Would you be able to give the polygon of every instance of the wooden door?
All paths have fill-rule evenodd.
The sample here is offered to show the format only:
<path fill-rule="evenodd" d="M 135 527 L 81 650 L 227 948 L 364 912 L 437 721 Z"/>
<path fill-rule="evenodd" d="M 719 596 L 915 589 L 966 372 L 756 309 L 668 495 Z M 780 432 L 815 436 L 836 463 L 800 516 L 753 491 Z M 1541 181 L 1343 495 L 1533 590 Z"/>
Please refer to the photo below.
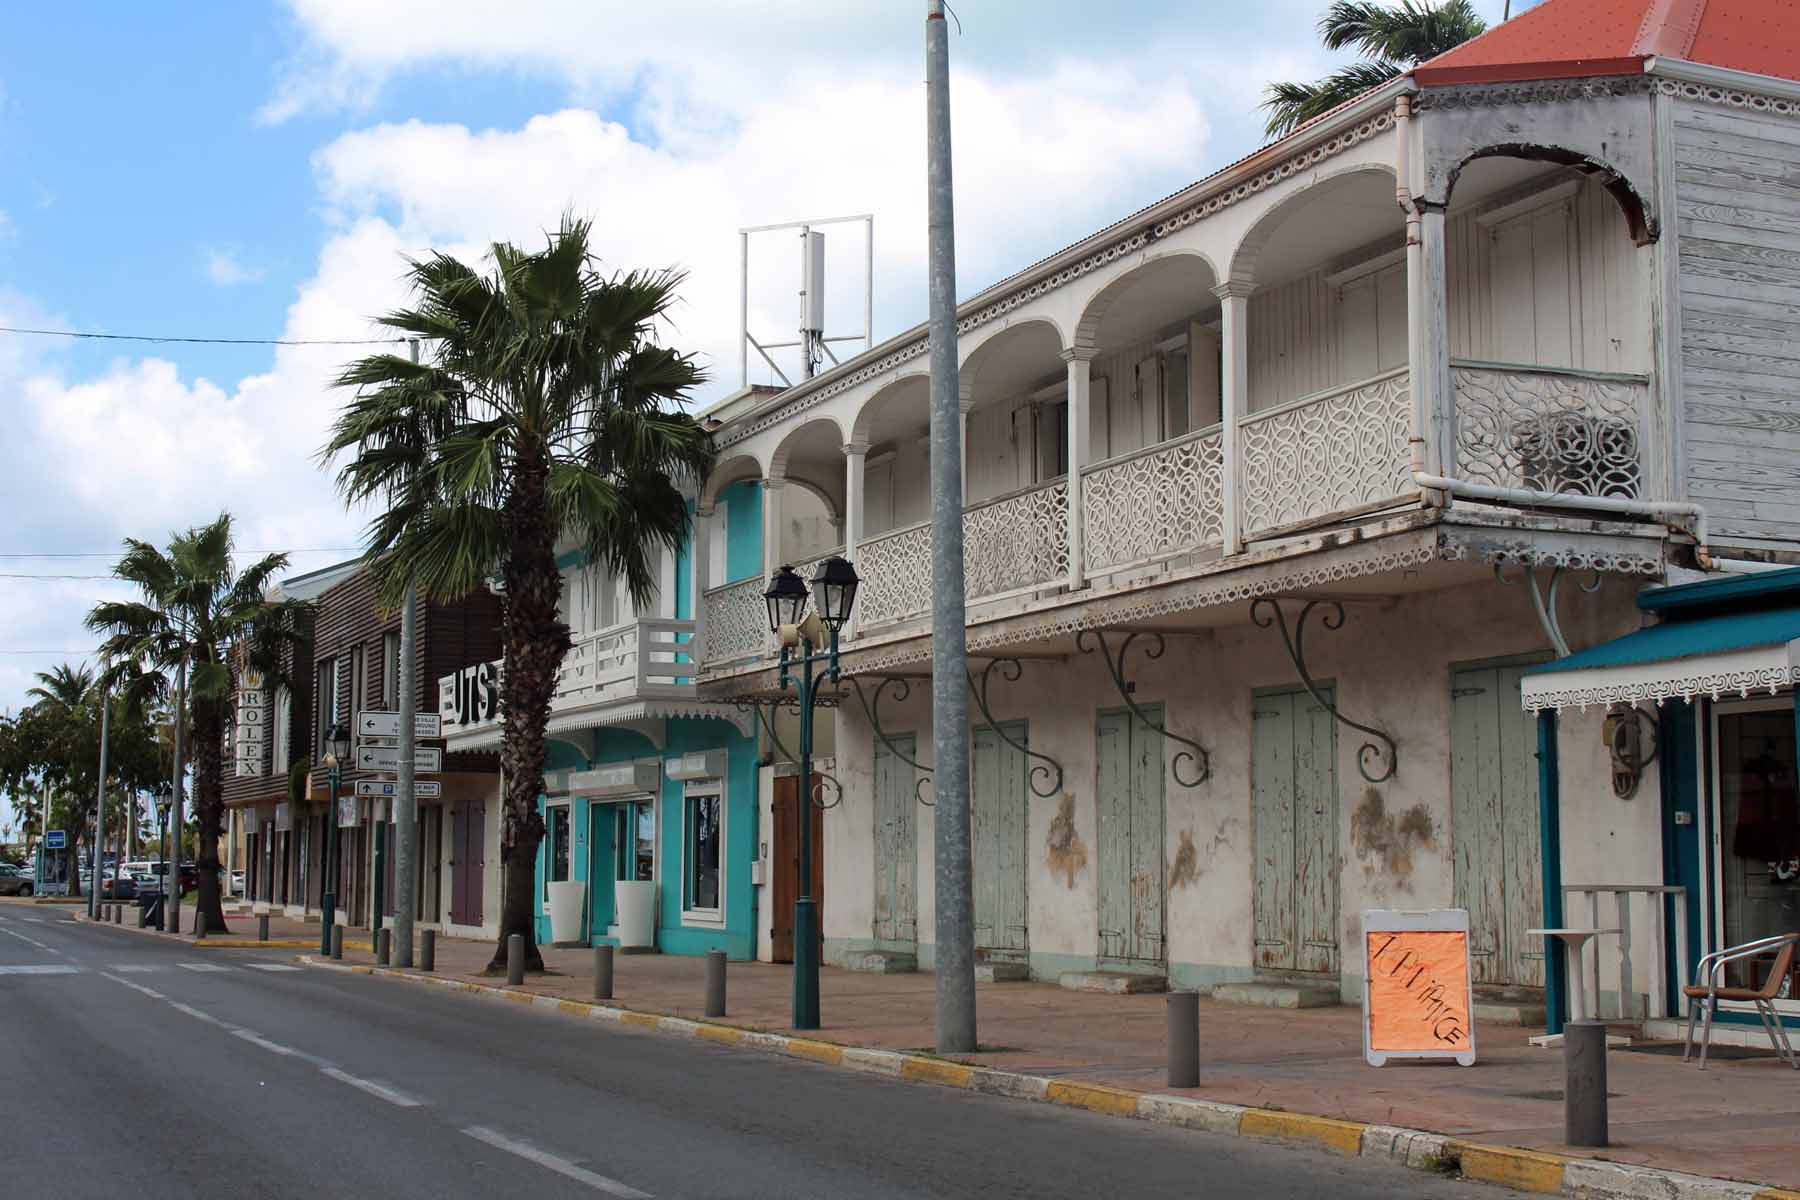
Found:
<path fill-rule="evenodd" d="M 485 829 L 485 802 L 469 799 L 458 802 L 453 815 L 451 860 L 452 876 L 451 921 L 460 925 L 481 925 L 483 917 L 482 901 L 485 861 L 484 833 Z"/>
<path fill-rule="evenodd" d="M 615 919 L 615 894 L 613 885 L 620 876 L 620 855 L 619 850 L 621 827 L 633 806 L 591 802 L 589 814 L 589 837 L 590 841 L 588 873 L 589 940 L 594 943 L 608 936 Z"/>
<path fill-rule="evenodd" d="M 915 769 L 878 740 L 874 760 L 874 845 L 875 896 L 873 937 L 890 948 L 912 948 L 917 944 L 917 853 Z M 916 738 L 908 733 L 892 739 L 903 755 L 916 761 Z"/>
<path fill-rule="evenodd" d="M 1164 963 L 1164 787 L 1161 736 L 1126 711 L 1102 713 L 1097 724 L 1098 945 L 1100 958 L 1129 963 Z M 1146 706 L 1147 717 L 1161 723 L 1161 706 Z"/>
<path fill-rule="evenodd" d="M 1335 767 L 1335 723 L 1329 711 L 1303 690 L 1259 694 L 1254 698 L 1252 780 L 1255 860 L 1254 923 L 1256 966 L 1270 969 L 1335 974 L 1338 969 L 1338 804 Z"/>
<path fill-rule="evenodd" d="M 1520 682 L 1525 665 L 1454 670 L 1451 683 L 1451 832 L 1456 906 L 1469 910 L 1471 959 L 1474 982 L 1542 987 L 1544 982 L 1542 940 L 1524 932 L 1542 924 L 1541 843 L 1537 806 L 1535 719 L 1520 704 Z"/>
<path fill-rule="evenodd" d="M 971 818 L 975 949 L 996 957 L 1023 957 L 1028 949 L 1027 886 L 1025 866 L 1026 756 L 1000 738 L 993 728 L 974 729 L 971 739 Z M 1004 726 L 1007 735 L 1024 744 L 1028 728 L 1021 722 Z"/>
<path fill-rule="evenodd" d="M 260 836 L 256 833 L 248 833 L 245 842 L 246 877 L 245 896 L 253 899 L 260 896 L 261 873 L 260 868 Z"/>
<path fill-rule="evenodd" d="M 776 776 L 773 782 L 773 840 L 770 863 L 772 875 L 771 946 L 773 962 L 792 962 L 794 949 L 794 907 L 798 892 L 800 865 L 799 829 L 800 791 L 798 775 Z M 823 814 L 816 804 L 807 806 L 811 811 L 813 852 L 811 894 L 816 901 L 815 916 L 822 940 L 823 920 Z M 813 778 L 816 788 L 819 777 L 815 774 Z"/>

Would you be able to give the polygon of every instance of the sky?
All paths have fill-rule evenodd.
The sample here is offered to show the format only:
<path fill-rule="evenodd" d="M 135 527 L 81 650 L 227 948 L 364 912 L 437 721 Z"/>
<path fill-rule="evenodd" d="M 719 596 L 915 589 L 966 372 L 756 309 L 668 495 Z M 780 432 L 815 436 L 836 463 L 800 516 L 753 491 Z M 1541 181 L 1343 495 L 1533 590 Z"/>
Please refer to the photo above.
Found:
<path fill-rule="evenodd" d="M 594 220 L 594 248 L 608 269 L 677 267 L 688 273 L 667 341 L 700 354 L 712 373 L 701 404 L 735 388 L 739 227 L 839 214 L 874 213 L 876 342 L 925 316 L 923 5 L 919 0 L 672 0 L 627 6 L 611 0 L 306 0 L 158 5 L 96 1 L 0 9 L 0 325 L 170 337 L 352 339 L 381 336 L 370 318 L 403 303 L 405 258 L 438 249 L 474 260 L 494 241 L 538 242 L 566 211 Z M 296 573 L 352 556 L 365 518 L 343 507 L 315 454 L 342 397 L 329 381 L 362 347 L 102 342 L 0 333 L 0 711 L 18 708 L 35 672 L 92 655 L 82 616 L 98 599 L 128 594 L 105 576 L 125 536 L 157 541 L 230 510 L 242 552 L 288 551 Z M 1313 78 L 1342 58 L 1319 50 L 1312 29 L 1325 0 L 1111 0 L 960 0 L 951 33 L 959 294 L 965 296 L 1231 161 L 1261 144 L 1260 89 L 1272 78 Z M 796 323 L 797 249 L 786 235 L 761 235 L 752 243 L 751 330 L 784 341 Z M 863 243 L 855 226 L 828 230 L 827 333 L 860 333 Z M 1484 17 L 1497 20 L 1502 0 L 1477 0 Z"/>

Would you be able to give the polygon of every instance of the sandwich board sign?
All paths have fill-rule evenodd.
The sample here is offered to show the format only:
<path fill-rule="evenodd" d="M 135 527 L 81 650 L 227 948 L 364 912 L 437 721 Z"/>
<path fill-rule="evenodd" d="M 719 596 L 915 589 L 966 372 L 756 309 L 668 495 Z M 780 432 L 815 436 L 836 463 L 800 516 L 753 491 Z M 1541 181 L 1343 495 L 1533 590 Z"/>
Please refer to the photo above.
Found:
<path fill-rule="evenodd" d="M 1391 1059 L 1452 1059 L 1466 1067 L 1475 1063 L 1468 911 L 1461 909 L 1420 910 L 1366 910 L 1363 914 L 1363 949 L 1365 976 L 1363 1022 L 1365 1060 L 1379 1067 Z"/>

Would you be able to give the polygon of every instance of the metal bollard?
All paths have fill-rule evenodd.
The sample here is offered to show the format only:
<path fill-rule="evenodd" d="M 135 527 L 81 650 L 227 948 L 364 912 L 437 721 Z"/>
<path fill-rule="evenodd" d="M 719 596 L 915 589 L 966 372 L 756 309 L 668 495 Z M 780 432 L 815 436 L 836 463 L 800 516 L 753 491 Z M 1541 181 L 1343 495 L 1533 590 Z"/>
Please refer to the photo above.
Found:
<path fill-rule="evenodd" d="M 726 1015 L 726 952 L 720 949 L 708 950 L 706 957 L 705 982 L 705 1017 L 722 1017 Z"/>
<path fill-rule="evenodd" d="M 269 941 L 270 923 L 270 919 L 267 913 L 258 914 L 258 941 Z"/>
<path fill-rule="evenodd" d="M 435 967 L 435 944 L 436 930 L 427 929 L 422 931 L 419 960 L 419 969 L 425 972 L 433 972 Z"/>
<path fill-rule="evenodd" d="M 192 926 L 196 941 L 204 941 L 207 936 L 206 922 L 200 912 L 196 909 Z"/>
<path fill-rule="evenodd" d="M 330 957 L 335 960 L 341 960 L 343 956 L 344 926 L 334 924 L 331 929 L 330 940 Z"/>
<path fill-rule="evenodd" d="M 525 971 L 525 950 L 523 934 L 510 934 L 507 943 L 507 981 L 509 986 L 519 986 L 523 984 Z"/>
<path fill-rule="evenodd" d="M 1576 1147 L 1604 1147 L 1608 1145 L 1608 1117 L 1606 1043 L 1607 1025 L 1600 1021 L 1570 1021 L 1564 1027 L 1565 1093 L 1565 1143 Z"/>
<path fill-rule="evenodd" d="M 593 997 L 598 1000 L 609 1000 L 613 998 L 614 980 L 614 947 L 609 944 L 594 946 L 594 984 Z"/>
<path fill-rule="evenodd" d="M 118 904 L 113 905 L 112 920 L 115 925 L 122 924 L 122 906 Z"/>
<path fill-rule="evenodd" d="M 1199 1086 L 1199 995 L 1197 991 L 1170 992 L 1167 997 L 1167 1085 L 1172 1088 L 1190 1088 Z"/>
<path fill-rule="evenodd" d="M 391 956 L 391 930 L 385 927 L 376 931 L 375 938 L 375 950 L 377 965 L 386 966 L 390 964 Z"/>

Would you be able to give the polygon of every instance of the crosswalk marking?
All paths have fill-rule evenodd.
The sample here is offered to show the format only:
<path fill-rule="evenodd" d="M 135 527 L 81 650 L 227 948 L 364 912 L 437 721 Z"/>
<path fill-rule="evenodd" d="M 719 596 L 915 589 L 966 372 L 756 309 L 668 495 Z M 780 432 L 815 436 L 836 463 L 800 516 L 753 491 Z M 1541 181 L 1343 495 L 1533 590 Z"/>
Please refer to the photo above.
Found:
<path fill-rule="evenodd" d="M 52 964 L 0 964 L 0 975 L 65 975 L 79 973 L 84 969 L 75 965 Z"/>
<path fill-rule="evenodd" d="M 111 970 L 121 973 L 158 973 L 165 969 L 165 964 L 127 963 L 125 964 L 113 964 Z"/>
<path fill-rule="evenodd" d="M 275 963 L 249 963 L 245 965 L 253 969 L 271 972 L 299 972 L 302 968 L 291 964 Z"/>
<path fill-rule="evenodd" d="M 177 965 L 185 969 L 196 972 L 226 972 L 232 969 L 222 964 L 203 962 L 182 962 Z"/>

